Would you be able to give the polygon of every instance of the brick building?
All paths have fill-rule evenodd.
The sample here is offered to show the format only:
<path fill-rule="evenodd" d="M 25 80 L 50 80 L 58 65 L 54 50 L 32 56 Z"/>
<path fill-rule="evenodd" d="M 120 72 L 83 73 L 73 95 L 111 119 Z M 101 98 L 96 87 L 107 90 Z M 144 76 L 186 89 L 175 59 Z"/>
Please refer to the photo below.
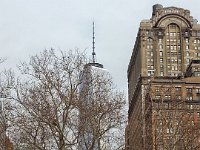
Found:
<path fill-rule="evenodd" d="M 200 149 L 200 124 L 199 120 L 200 116 L 200 24 L 197 24 L 197 20 L 190 15 L 190 11 L 182 8 L 172 7 L 164 7 L 159 4 L 153 6 L 152 17 L 148 20 L 141 21 L 135 44 L 128 68 L 128 95 L 129 100 L 128 123 L 126 130 L 126 150 L 136 150 L 140 149 L 145 150 L 157 149 L 161 150 L 168 149 L 180 150 L 185 149 Z"/>

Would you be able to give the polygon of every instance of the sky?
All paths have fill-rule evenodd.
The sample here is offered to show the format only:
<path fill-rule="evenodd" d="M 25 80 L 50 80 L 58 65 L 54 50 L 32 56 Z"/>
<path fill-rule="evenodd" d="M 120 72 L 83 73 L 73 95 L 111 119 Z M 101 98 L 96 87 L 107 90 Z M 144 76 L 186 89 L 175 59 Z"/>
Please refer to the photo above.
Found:
<path fill-rule="evenodd" d="M 28 61 L 31 56 L 39 53 L 46 49 L 52 48 L 56 51 L 62 50 L 65 51 L 78 49 L 81 51 L 86 51 L 90 57 L 91 56 L 92 50 L 92 22 L 95 21 L 95 36 L 96 40 L 95 49 L 97 56 L 97 61 L 102 64 L 103 64 L 105 69 L 109 70 L 118 89 L 122 90 L 127 94 L 127 69 L 138 30 L 140 21 L 144 19 L 150 19 L 152 12 L 152 6 L 159 3 L 166 7 L 172 6 L 184 8 L 190 10 L 193 17 L 200 21 L 200 11 L 199 13 L 200 0 L 117 0 L 39 0 L 0 0 L 0 57 L 7 58 L 6 62 L 0 66 L 2 69 L 3 67 L 16 69 L 17 64 L 21 61 Z"/>

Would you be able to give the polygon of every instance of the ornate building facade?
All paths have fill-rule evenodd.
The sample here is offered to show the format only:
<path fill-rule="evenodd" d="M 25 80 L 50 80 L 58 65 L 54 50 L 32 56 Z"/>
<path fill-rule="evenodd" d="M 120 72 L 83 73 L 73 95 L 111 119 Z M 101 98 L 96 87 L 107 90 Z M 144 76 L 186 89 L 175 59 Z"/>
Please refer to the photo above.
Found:
<path fill-rule="evenodd" d="M 197 24 L 197 20 L 192 17 L 189 10 L 175 7 L 164 7 L 159 4 L 153 5 L 152 17 L 148 20 L 141 21 L 134 48 L 128 68 L 128 95 L 129 100 L 128 123 L 126 130 L 126 150 L 136 150 L 140 149 L 144 150 L 149 149 L 161 150 L 168 149 L 180 150 L 185 149 L 200 149 L 200 66 L 200 24 Z"/>

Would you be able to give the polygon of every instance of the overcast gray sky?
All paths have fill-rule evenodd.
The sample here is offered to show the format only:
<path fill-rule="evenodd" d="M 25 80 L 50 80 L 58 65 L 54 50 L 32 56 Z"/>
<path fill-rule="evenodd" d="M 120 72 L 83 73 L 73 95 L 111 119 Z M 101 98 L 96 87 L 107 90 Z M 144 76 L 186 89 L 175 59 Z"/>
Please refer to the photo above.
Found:
<path fill-rule="evenodd" d="M 0 0 L 0 57 L 6 57 L 8 58 L 4 66 L 15 67 L 20 61 L 28 60 L 30 56 L 52 47 L 56 50 L 66 50 L 78 48 L 81 50 L 85 49 L 90 55 L 92 50 L 92 22 L 95 21 L 96 39 L 96 53 L 98 62 L 103 64 L 105 68 L 109 70 L 113 77 L 115 82 L 120 89 L 127 91 L 127 67 L 131 56 L 132 50 L 134 44 L 140 21 L 143 19 L 148 19 L 151 17 L 152 9 L 152 5 L 159 3 L 165 7 L 170 6 L 182 7 L 190 10 L 192 16 L 200 21 L 200 11 L 199 13 L 200 0 Z"/>

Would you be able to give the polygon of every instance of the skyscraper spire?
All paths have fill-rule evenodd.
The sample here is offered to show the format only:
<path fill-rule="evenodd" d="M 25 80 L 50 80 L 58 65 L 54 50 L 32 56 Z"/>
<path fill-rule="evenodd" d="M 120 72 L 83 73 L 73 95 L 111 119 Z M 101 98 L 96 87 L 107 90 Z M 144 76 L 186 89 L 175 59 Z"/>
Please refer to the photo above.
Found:
<path fill-rule="evenodd" d="M 93 59 L 93 63 L 95 63 L 95 54 L 96 56 L 95 49 L 95 38 L 94 25 L 94 20 L 93 22 L 93 43 L 92 41 L 93 47 L 92 46 L 93 52 L 92 53 Z"/>

